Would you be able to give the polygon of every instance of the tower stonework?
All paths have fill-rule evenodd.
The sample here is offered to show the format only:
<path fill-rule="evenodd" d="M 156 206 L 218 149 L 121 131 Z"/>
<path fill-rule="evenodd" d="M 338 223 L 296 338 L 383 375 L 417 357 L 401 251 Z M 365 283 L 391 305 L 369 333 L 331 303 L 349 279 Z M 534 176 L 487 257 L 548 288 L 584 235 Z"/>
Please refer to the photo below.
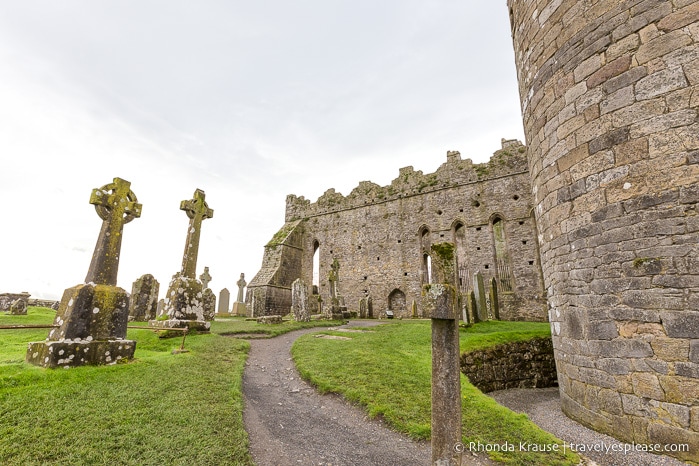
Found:
<path fill-rule="evenodd" d="M 638 443 L 689 444 L 689 452 L 666 453 L 699 462 L 699 217 L 696 212 L 699 195 L 699 2 L 695 0 L 654 1 L 630 0 L 508 0 L 539 240 L 563 409 L 570 417 L 617 438 Z"/>

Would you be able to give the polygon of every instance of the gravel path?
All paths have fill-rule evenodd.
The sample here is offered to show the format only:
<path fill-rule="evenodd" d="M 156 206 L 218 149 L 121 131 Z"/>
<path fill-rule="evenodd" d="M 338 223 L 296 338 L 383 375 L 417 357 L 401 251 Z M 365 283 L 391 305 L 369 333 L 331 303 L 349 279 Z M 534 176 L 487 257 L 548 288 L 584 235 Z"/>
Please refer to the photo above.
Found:
<path fill-rule="evenodd" d="M 431 460 L 430 445 L 426 442 L 416 442 L 387 428 L 381 420 L 369 419 L 363 410 L 346 402 L 342 397 L 335 395 L 319 395 L 311 385 L 302 380 L 296 370 L 289 351 L 294 340 L 300 336 L 321 329 L 309 329 L 292 332 L 272 339 L 250 341 L 251 347 L 243 378 L 244 411 L 243 416 L 246 429 L 249 435 L 251 453 L 257 465 L 264 466 L 307 465 L 350 465 L 354 466 L 385 465 L 429 465 Z M 486 465 L 494 463 L 482 457 L 471 457 L 466 465 Z"/>
<path fill-rule="evenodd" d="M 611 437 L 595 432 L 568 418 L 561 410 L 558 387 L 540 389 L 515 389 L 499 391 L 488 393 L 498 402 L 514 411 L 526 413 L 533 422 L 543 429 L 552 433 L 567 443 L 591 445 L 604 445 L 608 446 L 621 444 L 621 442 Z M 601 466 L 673 466 L 686 464 L 673 458 L 642 452 L 630 453 L 626 455 L 621 452 L 610 452 L 606 453 L 600 452 L 586 452 L 585 456 Z"/>

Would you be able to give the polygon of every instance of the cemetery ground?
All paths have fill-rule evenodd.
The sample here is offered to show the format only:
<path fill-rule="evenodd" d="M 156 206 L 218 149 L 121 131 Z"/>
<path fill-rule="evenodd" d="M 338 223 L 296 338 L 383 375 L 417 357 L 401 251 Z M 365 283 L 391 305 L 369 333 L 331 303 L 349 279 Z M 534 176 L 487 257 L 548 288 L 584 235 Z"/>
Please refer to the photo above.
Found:
<path fill-rule="evenodd" d="M 285 323 L 281 325 L 262 325 L 236 318 L 213 322 L 212 333 L 187 336 L 185 347 L 191 352 L 173 355 L 171 350 L 179 348 L 182 338 L 159 339 L 153 331 L 130 329 L 127 337 L 138 341 L 135 362 L 107 366 L 49 370 L 24 363 L 27 342 L 44 340 L 48 329 L 3 330 L 0 336 L 0 464 L 113 464 L 134 465 L 163 464 L 253 464 L 243 423 L 241 383 L 249 342 L 229 336 L 274 336 L 294 329 L 338 324 L 333 322 Z M 324 392 L 334 391 L 363 406 L 371 416 L 380 416 L 395 429 L 417 440 L 430 438 L 430 324 L 426 321 L 403 321 L 368 329 L 362 333 L 321 330 L 323 334 L 341 336 L 349 339 L 324 339 L 307 335 L 298 339 L 292 353 L 301 373 Z M 549 444 L 559 441 L 533 424 L 524 415 L 511 412 L 477 390 L 462 375 L 464 442 Z M 548 334 L 548 324 L 488 322 L 461 331 L 461 351 Z M 519 452 L 490 455 L 493 459 L 512 464 L 577 464 L 576 456 Z M 30 307 L 27 316 L 0 315 L 0 325 L 21 324 L 51 324 L 56 313 L 50 309 Z"/>

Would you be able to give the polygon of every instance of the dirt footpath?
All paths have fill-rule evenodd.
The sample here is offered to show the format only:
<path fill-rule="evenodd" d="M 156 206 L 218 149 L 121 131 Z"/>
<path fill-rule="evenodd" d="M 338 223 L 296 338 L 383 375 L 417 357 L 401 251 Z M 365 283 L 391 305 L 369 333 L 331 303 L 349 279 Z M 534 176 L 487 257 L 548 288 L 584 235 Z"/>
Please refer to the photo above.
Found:
<path fill-rule="evenodd" d="M 244 423 L 249 436 L 252 455 L 258 466 L 308 465 L 346 465 L 350 466 L 381 465 L 429 465 L 431 460 L 430 446 L 428 442 L 416 442 L 387 428 L 382 421 L 369 419 L 361 409 L 346 402 L 342 397 L 335 395 L 319 395 L 312 386 L 301 379 L 291 359 L 290 350 L 293 341 L 303 334 L 316 332 L 321 329 L 308 329 L 289 333 L 272 339 L 250 340 L 251 350 L 243 378 L 244 412 Z M 470 458 L 468 464 L 492 464 L 488 459 Z"/>

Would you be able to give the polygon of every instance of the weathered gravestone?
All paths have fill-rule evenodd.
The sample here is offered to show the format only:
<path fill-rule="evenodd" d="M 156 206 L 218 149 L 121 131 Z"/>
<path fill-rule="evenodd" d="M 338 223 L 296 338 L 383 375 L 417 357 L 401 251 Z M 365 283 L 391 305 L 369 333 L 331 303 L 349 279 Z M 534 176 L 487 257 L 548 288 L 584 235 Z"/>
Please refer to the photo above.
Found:
<path fill-rule="evenodd" d="M 23 298 L 18 298 L 11 303 L 9 311 L 11 315 L 27 315 L 27 300 Z"/>
<path fill-rule="evenodd" d="M 19 299 L 23 299 L 26 301 L 28 301 L 31 295 L 30 293 L 26 292 L 20 293 L 0 293 L 0 311 L 9 311 L 12 303 Z"/>
<path fill-rule="evenodd" d="M 368 317 L 367 316 L 367 301 L 368 297 L 364 297 L 359 300 L 359 317 L 363 319 Z"/>
<path fill-rule="evenodd" d="M 128 320 L 128 295 L 126 291 L 116 286 L 120 251 L 124 224 L 140 216 L 141 208 L 134 193 L 130 189 L 130 182 L 115 177 L 113 182 L 93 191 L 90 200 L 103 221 L 85 283 L 65 290 L 54 321 L 57 328 L 50 331 L 46 341 L 30 343 L 26 358 L 27 362 L 46 367 L 69 367 L 83 365 L 113 364 L 120 360 L 132 358 L 136 347 L 136 341 L 125 340 Z"/>
<path fill-rule="evenodd" d="M 497 281 L 495 277 L 492 277 L 490 283 L 490 292 L 489 290 L 490 301 L 493 317 L 496 320 L 500 320 L 500 308 L 498 290 Z"/>
<path fill-rule="evenodd" d="M 201 282 L 196 279 L 196 267 L 202 222 L 206 219 L 213 217 L 213 210 L 209 208 L 205 200 L 205 192 L 197 188 L 194 194 L 193 199 L 182 201 L 179 209 L 185 211 L 190 220 L 187 233 L 181 271 L 175 274 L 170 282 L 163 310 L 169 319 L 164 320 L 152 320 L 148 322 L 150 326 L 158 328 L 187 328 L 202 331 L 208 331 L 211 324 L 205 318 L 203 287 Z"/>
<path fill-rule="evenodd" d="M 164 308 L 165 304 L 165 300 L 164 299 L 160 299 L 159 301 L 158 299 L 156 314 L 157 312 L 157 317 L 159 317 L 165 315 Z"/>
<path fill-rule="evenodd" d="M 216 301 L 216 297 L 214 293 L 210 288 L 203 289 L 204 321 L 213 321 L 215 317 Z"/>
<path fill-rule="evenodd" d="M 432 269 L 433 284 L 423 285 L 424 308 L 431 319 L 432 337 L 432 407 L 431 430 L 432 464 L 442 466 L 454 466 L 461 464 L 457 448 L 461 441 L 461 405 L 459 337 L 455 264 L 455 249 L 452 243 L 445 242 L 431 245 Z"/>
<path fill-rule="evenodd" d="M 232 313 L 236 316 L 247 316 L 247 310 L 244 297 L 244 289 L 247 284 L 244 273 L 240 273 L 240 279 L 235 283 L 238 287 L 238 292 L 236 300 L 234 303 Z"/>
<path fill-rule="evenodd" d="M 146 321 L 157 318 L 157 305 L 159 289 L 159 282 L 150 274 L 146 274 L 137 279 L 133 284 L 129 307 L 129 321 Z"/>
<path fill-rule="evenodd" d="M 468 312 L 472 317 L 474 323 L 479 323 L 481 321 L 478 315 L 476 298 L 475 294 L 473 290 L 468 292 L 467 302 L 467 306 Z"/>
<path fill-rule="evenodd" d="M 411 317 L 413 318 L 417 318 L 419 317 L 418 312 L 418 308 L 417 303 L 414 299 L 411 304 Z"/>
<path fill-rule="evenodd" d="M 217 316 L 230 316 L 230 294 L 229 289 L 225 288 L 220 291 L 219 296 L 219 302 L 218 307 Z"/>
<path fill-rule="evenodd" d="M 473 288 L 476 300 L 476 306 L 474 314 L 474 318 L 477 312 L 479 322 L 486 321 L 488 320 L 486 297 L 484 282 L 482 274 L 478 272 L 474 275 L 473 284 Z"/>
<path fill-rule="evenodd" d="M 310 322 L 310 314 L 308 306 L 308 288 L 304 282 L 299 278 L 294 281 L 291 286 L 292 298 L 291 314 L 293 319 L 298 322 Z"/>

